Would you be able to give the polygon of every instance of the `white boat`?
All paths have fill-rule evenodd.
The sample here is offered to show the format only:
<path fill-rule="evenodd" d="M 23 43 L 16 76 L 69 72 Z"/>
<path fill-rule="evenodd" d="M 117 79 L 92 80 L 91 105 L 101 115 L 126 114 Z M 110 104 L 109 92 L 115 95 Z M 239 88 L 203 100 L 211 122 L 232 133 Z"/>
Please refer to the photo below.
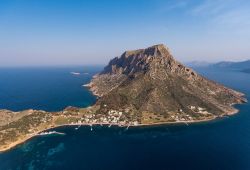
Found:
<path fill-rule="evenodd" d="M 82 126 L 80 124 L 79 126 L 74 129 L 77 130 Z"/>

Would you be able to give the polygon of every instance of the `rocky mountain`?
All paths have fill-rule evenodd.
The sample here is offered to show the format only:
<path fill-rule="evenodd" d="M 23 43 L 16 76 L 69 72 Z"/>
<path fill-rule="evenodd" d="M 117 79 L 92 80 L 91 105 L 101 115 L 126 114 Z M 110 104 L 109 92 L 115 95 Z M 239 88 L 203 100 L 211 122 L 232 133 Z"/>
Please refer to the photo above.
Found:
<path fill-rule="evenodd" d="M 219 116 L 236 113 L 238 111 L 232 105 L 237 103 L 241 103 L 246 101 L 241 93 L 225 87 L 217 83 L 207 79 L 174 59 L 168 48 L 161 44 L 149 48 L 123 52 L 122 56 L 112 59 L 102 72 L 94 76 L 89 86 L 93 93 L 99 96 L 97 103 L 100 106 L 99 113 L 107 113 L 111 110 L 117 110 L 125 112 L 143 124 L 168 122 L 195 121 L 206 120 L 215 118 Z"/>

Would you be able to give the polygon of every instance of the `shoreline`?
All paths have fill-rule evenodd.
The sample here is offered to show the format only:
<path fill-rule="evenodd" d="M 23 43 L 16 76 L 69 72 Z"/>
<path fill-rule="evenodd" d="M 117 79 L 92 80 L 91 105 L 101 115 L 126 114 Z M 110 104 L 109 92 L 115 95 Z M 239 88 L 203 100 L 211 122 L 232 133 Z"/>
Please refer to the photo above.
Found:
<path fill-rule="evenodd" d="M 10 150 L 13 149 L 19 145 L 20 145 L 37 136 L 39 136 L 40 133 L 58 128 L 62 127 L 79 126 L 91 126 L 89 127 L 96 126 L 114 126 L 122 128 L 127 127 L 125 128 L 132 127 L 149 127 L 165 125 L 187 125 L 191 124 L 204 123 L 221 119 L 228 117 L 230 117 L 238 113 L 239 111 L 238 109 L 234 109 L 234 110 L 226 114 L 218 116 L 211 118 L 200 120 L 183 121 L 171 122 L 166 122 L 148 123 L 136 124 L 138 125 L 130 124 L 124 124 L 122 125 L 118 123 L 82 123 L 68 124 L 64 124 L 51 127 L 39 131 L 34 134 L 27 136 L 22 139 L 21 139 L 9 144 L 7 147 L 3 148 L 0 149 L 0 154 L 1 154 Z"/>
<path fill-rule="evenodd" d="M 81 86 L 88 88 L 91 93 L 98 98 L 102 97 L 102 95 L 98 93 L 98 89 L 96 85 L 91 81 L 92 82 L 86 83 L 88 84 L 84 84 Z M 97 77 L 99 75 L 94 75 L 93 78 Z"/>

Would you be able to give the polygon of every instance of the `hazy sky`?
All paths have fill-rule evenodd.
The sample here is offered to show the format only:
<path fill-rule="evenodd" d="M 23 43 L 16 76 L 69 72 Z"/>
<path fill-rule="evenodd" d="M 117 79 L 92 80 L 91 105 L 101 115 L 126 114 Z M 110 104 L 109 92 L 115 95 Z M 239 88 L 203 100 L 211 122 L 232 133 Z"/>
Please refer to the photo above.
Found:
<path fill-rule="evenodd" d="M 154 44 L 163 43 L 167 45 L 177 59 L 184 62 L 196 60 L 205 61 L 236 60 L 241 60 L 250 59 L 250 0 L 129 0 L 37 0 L 0 0 L 0 66 L 33 65 L 64 65 L 105 64 L 112 58 L 119 55 L 126 50 L 148 47 Z"/>

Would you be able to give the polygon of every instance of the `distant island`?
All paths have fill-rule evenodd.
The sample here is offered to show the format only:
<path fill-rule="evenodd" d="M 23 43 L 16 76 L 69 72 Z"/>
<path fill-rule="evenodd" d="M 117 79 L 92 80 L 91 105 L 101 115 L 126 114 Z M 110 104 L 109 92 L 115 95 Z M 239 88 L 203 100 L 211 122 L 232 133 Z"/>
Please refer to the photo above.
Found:
<path fill-rule="evenodd" d="M 71 74 L 76 75 L 80 75 L 82 73 L 76 72 L 71 72 Z"/>
<path fill-rule="evenodd" d="M 250 73 L 250 68 L 248 69 L 243 69 L 242 72 L 249 73 Z"/>
<path fill-rule="evenodd" d="M 5 151 L 49 129 L 61 126 L 74 125 L 87 125 L 91 126 L 96 125 L 105 125 L 110 126 L 114 125 L 123 127 L 136 126 L 145 126 L 172 123 L 189 123 L 213 120 L 216 118 L 234 114 L 238 112 L 232 105 L 247 102 L 243 94 L 207 79 L 174 59 L 168 48 L 161 44 L 147 48 L 125 52 L 119 57 L 112 59 L 102 72 L 94 76 L 90 83 L 86 85 L 98 98 L 96 104 L 87 108 L 83 108 L 69 107 L 59 112 L 47 112 L 39 110 L 27 110 L 18 112 L 14 112 L 7 110 L 0 110 L 0 151 Z"/>
<path fill-rule="evenodd" d="M 201 62 L 197 61 L 191 62 L 187 64 L 191 67 L 197 68 L 198 67 L 202 67 L 219 69 L 232 70 L 248 73 L 250 73 L 250 60 L 247 60 L 245 61 L 234 62 L 230 61 L 224 61 L 216 63 Z"/>
<path fill-rule="evenodd" d="M 232 69 L 242 71 L 240 70 L 250 69 L 250 60 L 245 60 L 247 61 L 243 61 L 235 62 L 225 61 L 214 64 L 213 63 L 213 67 L 221 68 Z"/>
<path fill-rule="evenodd" d="M 84 72 L 83 73 L 77 72 L 69 72 L 73 75 L 77 75 L 76 76 L 83 74 L 84 75 L 88 75 L 90 73 Z"/>

